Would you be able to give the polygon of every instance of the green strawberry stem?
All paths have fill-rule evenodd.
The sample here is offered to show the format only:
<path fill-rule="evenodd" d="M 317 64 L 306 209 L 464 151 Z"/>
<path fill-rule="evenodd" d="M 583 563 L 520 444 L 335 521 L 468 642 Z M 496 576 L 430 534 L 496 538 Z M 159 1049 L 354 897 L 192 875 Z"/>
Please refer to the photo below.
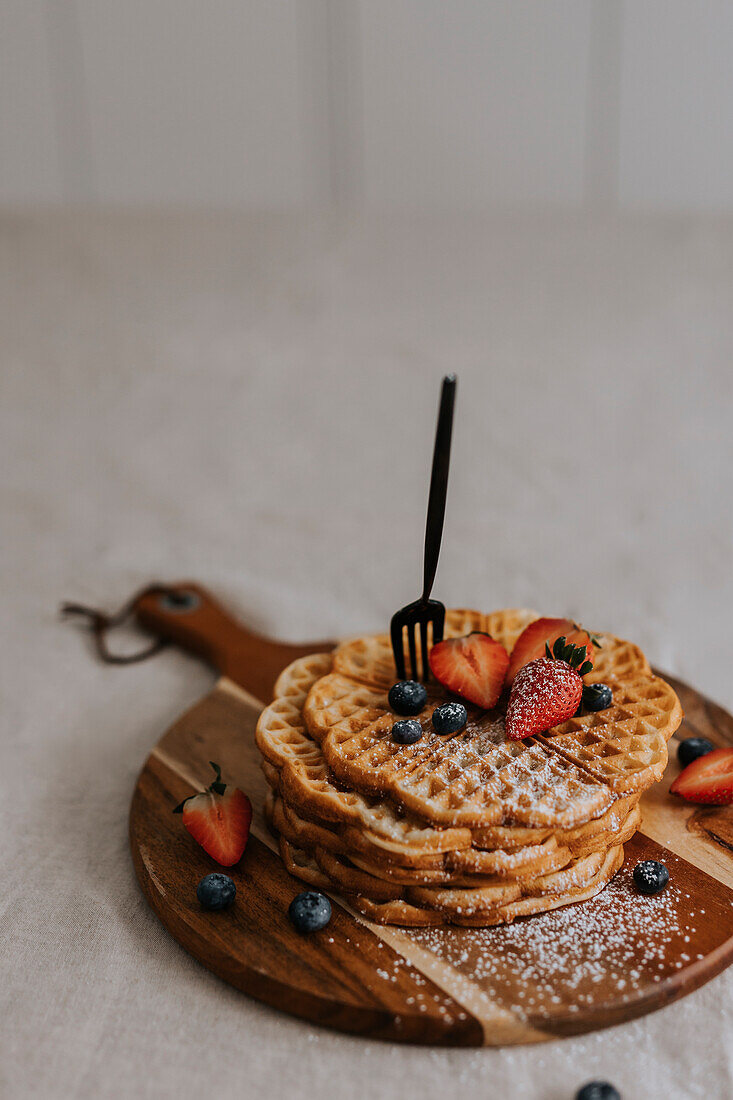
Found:
<path fill-rule="evenodd" d="M 215 778 L 206 790 L 223 796 L 226 789 L 226 784 L 221 781 L 221 769 L 219 765 L 213 761 L 209 761 L 210 765 L 215 773 Z M 185 803 L 197 795 L 190 795 L 182 801 L 173 809 L 172 813 L 182 813 Z"/>
<path fill-rule="evenodd" d="M 210 766 L 214 769 L 216 776 L 215 780 L 213 781 L 208 789 L 213 792 L 220 794 L 225 793 L 226 785 L 221 780 L 221 768 L 217 763 L 210 761 Z"/>
<path fill-rule="evenodd" d="M 547 641 L 545 645 L 546 658 L 563 661 L 568 664 L 582 676 L 591 671 L 594 663 L 586 659 L 586 645 L 578 646 L 568 643 L 565 636 L 561 636 L 556 639 L 551 650 Z"/>

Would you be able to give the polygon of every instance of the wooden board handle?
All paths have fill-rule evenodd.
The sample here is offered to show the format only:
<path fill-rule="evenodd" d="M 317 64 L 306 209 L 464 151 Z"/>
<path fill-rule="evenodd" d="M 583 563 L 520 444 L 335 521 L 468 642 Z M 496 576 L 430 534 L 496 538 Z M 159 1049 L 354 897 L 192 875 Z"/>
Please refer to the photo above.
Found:
<path fill-rule="evenodd" d="M 181 582 L 145 592 L 135 606 L 135 618 L 145 630 L 202 658 L 224 676 L 228 677 L 264 703 L 270 700 L 277 675 L 290 661 L 309 653 L 328 651 L 335 643 L 325 641 L 295 645 L 273 642 L 250 631 L 227 612 L 206 589 L 194 582 Z"/>

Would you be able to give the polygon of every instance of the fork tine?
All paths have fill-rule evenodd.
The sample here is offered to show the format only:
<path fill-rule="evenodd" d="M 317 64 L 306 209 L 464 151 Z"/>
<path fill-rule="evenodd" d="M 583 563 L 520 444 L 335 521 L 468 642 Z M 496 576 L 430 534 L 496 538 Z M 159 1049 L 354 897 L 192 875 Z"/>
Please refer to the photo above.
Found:
<path fill-rule="evenodd" d="M 398 679 L 403 680 L 405 676 L 404 651 L 403 640 L 403 624 L 399 615 L 397 613 L 392 619 L 390 633 L 394 659 Z"/>
<path fill-rule="evenodd" d="M 419 679 L 419 672 L 417 660 L 416 643 L 416 624 L 410 624 L 408 627 L 408 640 L 411 669 L 411 677 L 414 679 Z"/>
<path fill-rule="evenodd" d="M 445 613 L 445 608 L 441 603 L 434 609 L 434 616 L 432 620 L 433 632 L 433 636 L 432 641 L 433 645 L 437 644 L 443 640 L 444 635 Z"/>
<path fill-rule="evenodd" d="M 423 617 L 420 621 L 421 645 L 422 676 L 423 682 L 428 682 L 430 678 L 430 671 L 428 661 L 428 621 L 427 617 Z"/>

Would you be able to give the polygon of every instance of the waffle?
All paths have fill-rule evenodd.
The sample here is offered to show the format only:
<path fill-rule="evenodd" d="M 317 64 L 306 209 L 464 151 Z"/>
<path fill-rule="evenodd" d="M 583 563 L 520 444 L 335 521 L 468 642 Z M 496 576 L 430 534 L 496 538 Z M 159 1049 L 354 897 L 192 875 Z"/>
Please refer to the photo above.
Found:
<path fill-rule="evenodd" d="M 365 797 L 355 792 L 341 789 L 334 784 L 319 745 L 310 739 L 302 715 L 302 708 L 309 690 L 331 668 L 332 658 L 326 653 L 296 660 L 284 670 L 275 685 L 275 700 L 261 714 L 256 730 L 256 742 L 268 768 L 268 782 L 274 769 L 278 771 L 280 788 L 284 797 L 306 815 L 325 821 L 353 827 L 387 853 L 422 856 L 427 852 L 452 850 L 471 845 L 471 832 L 466 829 L 438 829 L 427 827 L 416 819 L 401 814 L 389 803 Z"/>
<path fill-rule="evenodd" d="M 276 684 L 274 702 L 263 712 L 257 727 L 257 743 L 264 757 L 263 766 L 270 786 L 277 786 L 288 802 L 302 815 L 317 821 L 339 823 L 384 857 L 403 862 L 424 861 L 426 852 L 454 851 L 474 845 L 479 848 L 512 850 L 534 843 L 542 843 L 554 835 L 552 828 L 497 826 L 475 830 L 450 828 L 434 829 L 408 814 L 400 813 L 391 803 L 377 799 L 368 799 L 352 791 L 345 791 L 335 785 L 319 747 L 310 739 L 302 718 L 302 705 L 311 687 L 331 666 L 329 655 L 314 655 L 294 662 L 284 670 Z M 618 827 L 621 813 L 629 809 L 631 796 L 614 801 L 606 814 L 577 827 L 566 830 L 569 842 L 592 836 L 594 832 Z M 565 833 L 561 832 L 557 837 L 563 844 Z"/>
<path fill-rule="evenodd" d="M 275 831 L 296 847 L 313 853 L 319 866 L 328 874 L 332 867 L 325 867 L 318 853 L 326 853 L 347 861 L 369 877 L 401 886 L 424 885 L 450 885 L 463 887 L 494 886 L 512 882 L 524 883 L 536 881 L 538 877 L 563 869 L 579 859 L 628 841 L 640 824 L 640 812 L 637 805 L 630 810 L 618 828 L 578 842 L 574 846 L 558 844 L 556 838 L 509 853 L 501 851 L 485 852 L 474 849 L 432 857 L 430 862 L 418 867 L 372 860 L 338 830 L 333 830 L 302 818 L 278 797 L 274 796 L 268 801 L 267 816 Z M 368 882 L 364 879 L 362 892 L 370 893 Z"/>
<path fill-rule="evenodd" d="M 354 849 L 374 859 L 416 866 L 437 866 L 435 857 L 450 851 L 457 869 L 460 863 L 456 852 L 473 846 L 483 850 L 467 854 L 468 866 L 489 872 L 504 864 L 511 866 L 515 859 L 511 853 L 522 850 L 521 859 L 528 859 L 527 848 L 531 845 L 544 845 L 546 849 L 592 841 L 596 835 L 617 830 L 634 801 L 630 796 L 617 800 L 606 814 L 579 827 L 563 831 L 502 826 L 484 830 L 434 829 L 400 812 L 388 802 L 366 799 L 359 795 L 341 790 L 334 785 L 318 746 L 309 739 L 302 718 L 302 705 L 310 687 L 331 664 L 326 654 L 297 660 L 282 673 L 276 685 L 277 699 L 262 714 L 257 730 L 257 743 L 263 754 L 263 769 L 270 786 L 277 790 L 298 815 L 327 826 L 338 822 L 340 836 Z"/>
<path fill-rule="evenodd" d="M 623 847 L 619 847 L 608 850 L 598 871 L 582 886 L 572 888 L 563 893 L 550 893 L 538 896 L 525 896 L 510 903 L 493 908 L 477 911 L 469 907 L 442 911 L 401 899 L 378 902 L 364 896 L 356 896 L 350 899 L 355 909 L 374 923 L 419 926 L 449 924 L 467 927 L 484 927 L 511 922 L 518 918 L 526 917 L 590 899 L 602 890 L 619 869 L 623 861 Z"/>
<path fill-rule="evenodd" d="M 607 711 L 572 719 L 545 735 L 523 742 L 506 742 L 501 710 L 486 713 L 470 707 L 468 727 L 455 737 L 437 738 L 430 722 L 431 711 L 446 697 L 439 685 L 429 688 L 428 704 L 419 718 L 426 732 L 415 746 L 398 746 L 391 741 L 392 714 L 385 694 L 396 678 L 387 636 L 356 638 L 342 644 L 330 655 L 313 655 L 292 663 L 277 679 L 274 702 L 260 715 L 256 737 L 271 794 L 266 810 L 288 869 L 309 884 L 341 891 L 363 914 L 380 923 L 490 925 L 584 899 L 602 888 L 620 864 L 623 844 L 640 825 L 639 797 L 666 764 L 666 741 L 682 719 L 679 703 L 668 685 L 653 676 L 642 652 L 632 644 L 606 635 L 588 682 L 610 682 L 615 700 Z M 528 611 L 476 612 L 463 610 L 446 613 L 447 637 L 484 629 L 509 649 L 535 614 Z"/>
<path fill-rule="evenodd" d="M 413 872 L 414 878 L 403 882 L 377 877 L 348 858 L 339 854 L 330 846 L 300 847 L 304 840 L 292 831 L 278 801 L 274 799 L 265 811 L 292 852 L 306 853 L 331 886 L 350 896 L 364 897 L 377 902 L 401 900 L 436 911 L 446 916 L 461 915 L 475 915 L 505 906 L 522 898 L 563 895 L 590 885 L 608 860 L 609 852 L 616 856 L 622 850 L 620 845 L 571 860 L 567 865 L 542 874 L 509 880 L 480 876 L 463 881 L 459 878 L 449 885 L 437 885 L 431 881 L 430 873 Z"/>
<path fill-rule="evenodd" d="M 650 675 L 615 681 L 612 706 L 602 712 L 570 719 L 550 734 L 536 738 L 543 746 L 579 766 L 618 793 L 645 789 L 661 777 L 667 762 L 667 742 L 679 725 L 682 717 L 681 707 L 675 693 L 666 682 L 657 677 Z"/>
<path fill-rule="evenodd" d="M 434 690 L 419 718 L 425 732 L 420 740 L 411 746 L 396 745 L 390 736 L 394 718 L 383 687 L 396 673 L 387 674 L 386 655 L 389 643 L 385 636 L 348 642 L 334 652 L 333 671 L 320 678 L 309 691 L 303 712 L 309 735 L 320 744 L 327 765 L 337 780 L 351 789 L 373 796 L 385 796 L 432 825 L 477 828 L 501 824 L 568 828 L 593 819 L 608 809 L 617 795 L 634 791 L 640 794 L 658 778 L 666 765 L 666 741 L 682 720 L 679 702 L 669 685 L 652 675 L 641 651 L 631 644 L 604 634 L 596 681 L 602 672 L 614 687 L 614 705 L 607 710 L 569 720 L 541 737 L 511 743 L 505 739 L 502 707 L 486 712 L 470 707 L 466 729 L 446 739 L 432 730 L 431 712 L 448 695 Z M 509 639 L 517 629 L 517 615 L 528 616 L 529 612 L 498 612 L 475 620 L 493 628 L 494 636 Z M 343 670 L 356 664 L 358 659 L 358 680 Z M 512 621 L 512 633 L 502 628 L 503 615 Z"/>
<path fill-rule="evenodd" d="M 450 924 L 473 927 L 484 927 L 499 924 L 589 899 L 601 890 L 623 863 L 623 849 L 620 845 L 610 849 L 599 858 L 575 872 L 575 877 L 567 875 L 556 881 L 557 889 L 553 890 L 552 876 L 548 876 L 537 891 L 519 895 L 515 890 L 513 900 L 507 900 L 513 891 L 494 892 L 490 904 L 487 891 L 464 891 L 464 897 L 459 890 L 441 891 L 434 899 L 395 897 L 387 897 L 388 890 L 382 890 L 380 898 L 358 892 L 359 880 L 346 876 L 340 885 L 323 871 L 313 856 L 296 848 L 284 838 L 280 838 L 280 849 L 283 860 L 289 872 L 320 889 L 333 889 L 336 884 L 356 910 L 375 923 L 417 926 Z"/>
<path fill-rule="evenodd" d="M 320 870 L 313 857 L 307 853 L 292 847 L 282 836 L 279 840 L 279 846 L 281 857 L 289 873 L 307 883 L 320 889 L 333 889 L 333 884 Z"/>
<path fill-rule="evenodd" d="M 469 706 L 469 721 L 463 732 L 446 738 L 434 733 L 430 715 L 442 699 L 431 700 L 418 718 L 424 731 L 420 740 L 409 746 L 396 745 L 390 734 L 395 719 L 385 696 L 333 672 L 316 683 L 308 695 L 303 713 L 310 735 L 319 742 L 327 764 L 337 780 L 355 790 L 374 796 L 385 796 L 422 819 L 440 827 L 454 825 L 472 828 L 501 824 L 514 824 L 554 828 L 575 826 L 600 815 L 611 806 L 614 796 L 610 790 L 565 757 L 548 751 L 535 739 L 514 742 L 505 740 L 502 716 Z"/>

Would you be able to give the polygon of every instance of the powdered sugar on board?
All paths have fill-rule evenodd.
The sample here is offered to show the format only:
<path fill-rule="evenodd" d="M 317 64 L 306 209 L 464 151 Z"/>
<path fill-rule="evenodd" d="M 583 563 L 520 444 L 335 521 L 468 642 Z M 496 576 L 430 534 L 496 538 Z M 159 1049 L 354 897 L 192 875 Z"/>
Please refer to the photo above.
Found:
<path fill-rule="evenodd" d="M 670 872 L 670 885 L 656 897 L 639 895 L 632 881 L 633 865 L 648 853 L 631 853 L 621 871 L 599 895 L 587 902 L 528 918 L 507 926 L 482 929 L 449 930 L 438 928 L 417 929 L 409 934 L 416 944 L 434 953 L 516 1015 L 536 1023 L 538 1018 L 569 1017 L 637 1000 L 654 987 L 702 959 L 710 948 L 708 932 L 718 934 L 721 917 L 731 935 L 731 900 L 705 899 L 704 890 L 688 888 L 687 862 L 665 851 L 664 858 Z"/>

